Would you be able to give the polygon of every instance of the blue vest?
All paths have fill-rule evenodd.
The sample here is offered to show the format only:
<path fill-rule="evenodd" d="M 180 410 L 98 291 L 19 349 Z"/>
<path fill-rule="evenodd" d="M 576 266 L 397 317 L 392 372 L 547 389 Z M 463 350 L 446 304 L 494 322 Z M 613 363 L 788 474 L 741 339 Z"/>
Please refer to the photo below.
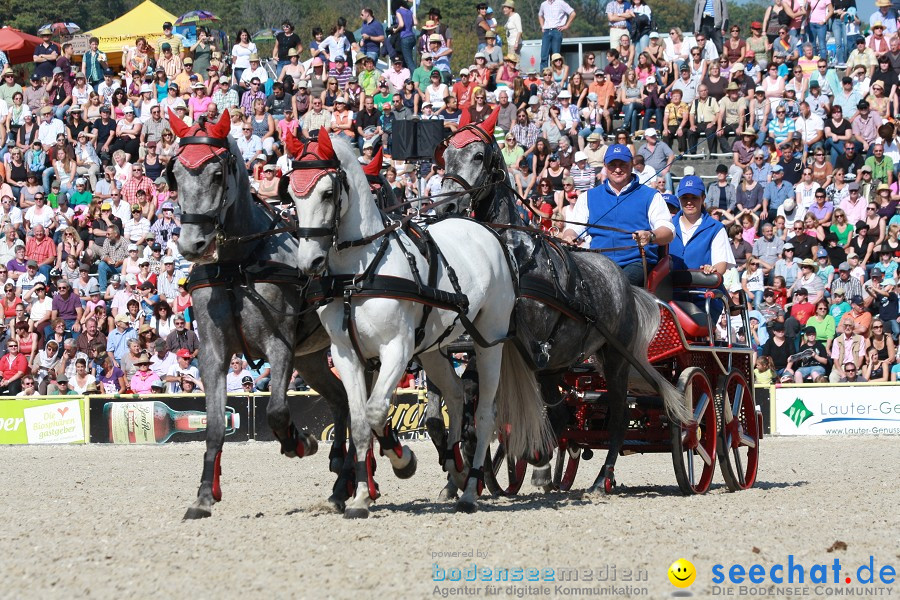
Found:
<path fill-rule="evenodd" d="M 703 265 L 712 264 L 711 253 L 711 245 L 719 230 L 725 229 L 723 225 L 708 213 L 704 211 L 699 225 L 685 247 L 679 218 L 684 214 L 680 211 L 672 218 L 675 229 L 675 237 L 669 245 L 669 253 L 672 259 L 674 270 L 698 269 Z M 713 323 L 717 322 L 723 310 L 724 306 L 720 300 L 714 298 L 710 303 L 710 312 L 713 317 Z M 705 311 L 705 302 L 693 296 L 691 300 Z M 719 288 L 724 292 L 724 285 Z"/>
<path fill-rule="evenodd" d="M 659 192 L 640 183 L 634 175 L 632 180 L 618 196 L 609 186 L 608 181 L 587 191 L 587 200 L 589 212 L 588 222 L 620 228 L 627 232 L 642 230 L 651 230 L 648 213 L 652 200 Z M 626 248 L 603 253 L 621 267 L 641 261 L 639 248 L 630 233 L 606 230 L 587 227 L 586 232 L 592 236 L 590 245 L 591 249 Z M 652 266 L 658 262 L 658 246 L 649 245 L 645 247 L 648 264 Z"/>
<path fill-rule="evenodd" d="M 674 270 L 697 269 L 706 264 L 711 264 L 711 245 L 719 230 L 725 229 L 723 225 L 708 213 L 703 213 L 699 225 L 685 247 L 680 222 L 681 210 L 672 218 L 675 229 L 675 237 L 669 245 L 669 253 L 672 257 Z"/>

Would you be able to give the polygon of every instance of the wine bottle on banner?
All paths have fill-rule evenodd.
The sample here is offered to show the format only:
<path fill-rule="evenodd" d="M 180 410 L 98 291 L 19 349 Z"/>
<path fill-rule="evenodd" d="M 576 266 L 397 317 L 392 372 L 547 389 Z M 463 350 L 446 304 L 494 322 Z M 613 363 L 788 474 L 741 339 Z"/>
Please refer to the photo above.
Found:
<path fill-rule="evenodd" d="M 118 444 L 160 444 L 166 442 L 178 433 L 193 433 L 207 430 L 207 416 L 205 411 L 176 411 L 161 401 L 146 401 L 144 402 L 109 402 L 104 405 L 103 413 L 108 422 L 109 441 Z M 226 407 L 226 435 L 233 434 L 240 426 L 240 416 L 231 407 Z"/>

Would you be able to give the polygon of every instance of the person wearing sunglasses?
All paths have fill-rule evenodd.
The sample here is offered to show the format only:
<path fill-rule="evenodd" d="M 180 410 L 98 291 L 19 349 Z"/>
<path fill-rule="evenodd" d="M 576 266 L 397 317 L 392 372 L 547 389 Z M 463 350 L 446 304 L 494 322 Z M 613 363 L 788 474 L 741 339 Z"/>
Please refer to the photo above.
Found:
<path fill-rule="evenodd" d="M 0 395 L 9 395 L 16 396 L 23 390 L 23 380 L 28 370 L 28 362 L 26 357 L 19 352 L 19 343 L 14 339 L 7 340 L 7 353 L 0 358 L 0 391 Z"/>

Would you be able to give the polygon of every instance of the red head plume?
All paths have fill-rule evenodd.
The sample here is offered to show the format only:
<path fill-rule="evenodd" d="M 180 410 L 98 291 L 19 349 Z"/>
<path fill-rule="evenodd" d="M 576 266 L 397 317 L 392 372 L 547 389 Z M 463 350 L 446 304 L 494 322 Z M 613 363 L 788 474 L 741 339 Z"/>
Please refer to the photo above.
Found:
<path fill-rule="evenodd" d="M 336 158 L 336 155 L 331 141 L 327 131 L 324 127 L 321 127 L 317 140 L 318 144 L 317 149 L 319 158 L 323 160 L 328 160 Z"/>
<path fill-rule="evenodd" d="M 498 104 L 486 120 L 482 122 L 477 126 L 490 136 L 493 136 L 499 113 L 500 108 Z"/>
<path fill-rule="evenodd" d="M 285 144 L 292 157 L 295 159 L 299 159 L 304 150 L 304 144 L 294 136 L 292 131 L 289 127 L 285 137 Z"/>
<path fill-rule="evenodd" d="M 380 172 L 383 162 L 383 154 L 382 149 L 383 148 L 379 147 L 378 151 L 373 158 L 371 162 L 363 166 L 363 170 L 366 175 L 377 176 Z"/>
<path fill-rule="evenodd" d="M 471 114 L 468 107 L 462 109 L 459 122 L 458 127 L 459 128 L 465 127 L 471 123 Z"/>
<path fill-rule="evenodd" d="M 169 122 L 172 130 L 178 138 L 186 137 L 188 134 L 190 129 L 173 110 L 169 106 L 168 110 L 169 116 Z"/>
<path fill-rule="evenodd" d="M 231 126 L 231 121 L 227 114 L 222 115 L 217 122 L 207 129 L 207 132 L 213 137 L 220 139 L 226 139 L 230 132 Z"/>

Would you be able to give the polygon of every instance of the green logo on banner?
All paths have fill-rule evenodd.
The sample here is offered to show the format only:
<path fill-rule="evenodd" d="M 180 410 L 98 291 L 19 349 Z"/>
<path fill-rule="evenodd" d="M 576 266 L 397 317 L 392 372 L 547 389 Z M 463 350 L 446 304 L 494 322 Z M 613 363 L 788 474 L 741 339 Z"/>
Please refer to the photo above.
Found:
<path fill-rule="evenodd" d="M 801 424 L 813 416 L 813 412 L 806 406 L 802 400 L 798 397 L 794 402 L 783 414 L 789 417 L 794 424 L 799 428 Z"/>

